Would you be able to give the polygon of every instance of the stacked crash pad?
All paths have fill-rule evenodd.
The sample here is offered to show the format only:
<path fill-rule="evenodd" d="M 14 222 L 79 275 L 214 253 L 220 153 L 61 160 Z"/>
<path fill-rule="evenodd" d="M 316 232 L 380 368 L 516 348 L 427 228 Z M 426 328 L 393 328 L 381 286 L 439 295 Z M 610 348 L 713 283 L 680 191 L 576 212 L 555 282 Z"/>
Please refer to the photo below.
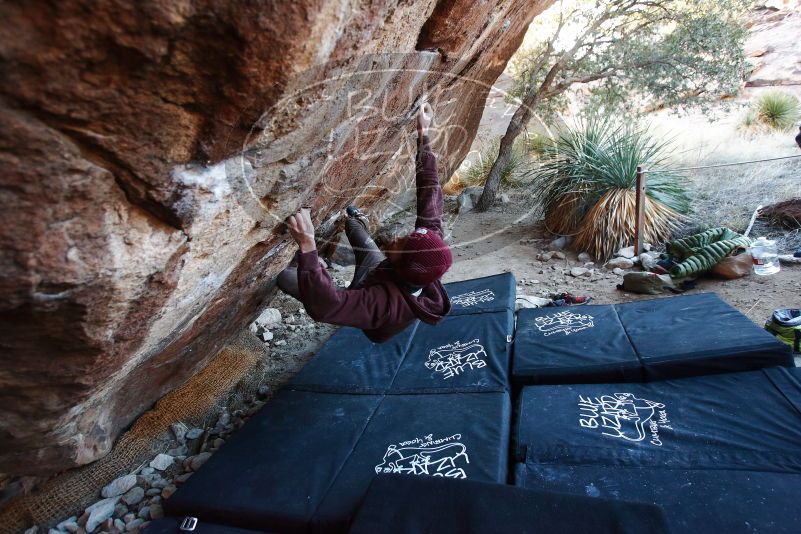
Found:
<path fill-rule="evenodd" d="M 519 417 L 514 435 L 515 484 L 525 488 L 596 497 L 648 502 L 664 507 L 672 532 L 686 533 L 703 532 L 797 532 L 801 521 L 801 383 L 801 370 L 776 367 L 764 370 L 636 384 L 593 384 L 523 387 L 518 407 Z"/>
<path fill-rule="evenodd" d="M 506 274 L 446 286 L 454 304 L 452 314 L 436 327 L 417 322 L 385 344 L 373 344 L 358 329 L 340 328 L 292 382 L 255 415 L 164 504 L 170 516 L 196 516 L 199 520 L 245 529 L 285 532 L 344 532 L 376 473 L 436 476 L 505 483 L 508 471 L 508 448 L 511 419 L 508 372 L 514 321 L 514 277 Z"/>
<path fill-rule="evenodd" d="M 611 305 L 591 305 L 563 308 L 523 309 L 519 314 L 514 348 L 513 379 L 520 384 L 551 384 L 621 382 L 635 382 L 758 369 L 770 366 L 793 366 L 792 354 L 785 346 L 715 294 L 705 293 Z"/>
<path fill-rule="evenodd" d="M 432 477 L 408 477 L 400 475 L 378 475 L 373 480 L 350 530 L 350 534 L 418 534 L 423 532 L 440 534 L 493 533 L 538 534 L 545 532 L 568 532 L 572 534 L 627 533 L 638 534 L 642 533 L 657 534 L 669 532 L 665 515 L 660 507 L 650 504 L 524 489 L 507 485 Z"/>

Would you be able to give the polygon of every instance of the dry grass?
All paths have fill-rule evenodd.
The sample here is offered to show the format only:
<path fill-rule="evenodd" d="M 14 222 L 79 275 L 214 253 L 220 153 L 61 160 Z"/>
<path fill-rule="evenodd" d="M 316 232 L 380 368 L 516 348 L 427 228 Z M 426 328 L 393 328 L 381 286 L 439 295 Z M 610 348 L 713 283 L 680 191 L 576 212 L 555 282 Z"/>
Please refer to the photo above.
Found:
<path fill-rule="evenodd" d="M 581 213 L 577 208 L 581 202 L 582 195 L 578 193 L 569 193 L 562 196 L 559 202 L 545 210 L 545 216 L 544 221 L 546 229 L 553 234 L 562 235 L 571 235 L 575 233 L 576 229 L 581 221 L 580 217 Z"/>
<path fill-rule="evenodd" d="M 605 259 L 612 257 L 615 251 L 632 243 L 635 237 L 636 203 L 636 192 L 629 189 L 614 189 L 606 192 L 584 217 L 575 237 L 574 245 L 577 250 L 587 251 L 596 258 Z M 670 238 L 672 234 L 680 225 L 682 218 L 680 214 L 656 201 L 646 197 L 645 210 L 645 242 L 657 243 Z"/>
<path fill-rule="evenodd" d="M 693 197 L 693 210 L 684 233 L 724 225 L 736 231 L 744 231 L 755 208 L 798 196 L 801 191 L 801 158 L 788 160 L 700 170 L 688 172 L 690 193 Z M 701 116 L 679 117 L 657 116 L 653 126 L 665 135 L 673 137 L 678 147 L 674 164 L 679 167 L 708 165 L 801 154 L 793 139 L 794 133 L 744 133 L 737 128 L 741 110 L 734 110 L 726 116 L 711 122 Z"/>

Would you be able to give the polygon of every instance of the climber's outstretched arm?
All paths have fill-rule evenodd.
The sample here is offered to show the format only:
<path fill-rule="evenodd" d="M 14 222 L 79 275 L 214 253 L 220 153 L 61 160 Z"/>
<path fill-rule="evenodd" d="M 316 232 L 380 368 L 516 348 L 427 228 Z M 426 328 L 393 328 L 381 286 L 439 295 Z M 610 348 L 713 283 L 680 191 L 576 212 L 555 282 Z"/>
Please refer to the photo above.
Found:
<path fill-rule="evenodd" d="M 443 236 L 442 226 L 443 198 L 438 176 L 436 158 L 431 150 L 428 132 L 433 116 L 433 110 L 428 102 L 421 105 L 417 118 L 418 142 L 416 164 L 417 218 L 415 224 L 416 228 L 430 229 Z"/>

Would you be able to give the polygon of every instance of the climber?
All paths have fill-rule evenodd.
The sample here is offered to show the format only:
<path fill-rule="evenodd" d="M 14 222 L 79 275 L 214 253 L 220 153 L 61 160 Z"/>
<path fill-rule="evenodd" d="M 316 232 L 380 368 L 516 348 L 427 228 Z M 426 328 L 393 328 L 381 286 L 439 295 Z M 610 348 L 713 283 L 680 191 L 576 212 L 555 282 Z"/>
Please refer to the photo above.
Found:
<path fill-rule="evenodd" d="M 349 205 L 346 211 L 345 231 L 356 257 L 356 268 L 352 282 L 347 289 L 337 289 L 318 258 L 314 236 L 314 229 L 308 209 L 303 209 L 288 218 L 287 223 L 290 233 L 300 247 L 297 268 L 287 268 L 279 274 L 277 283 L 281 290 L 301 301 L 310 317 L 317 321 L 360 328 L 372 342 L 384 342 L 418 319 L 429 324 L 438 324 L 450 311 L 451 303 L 440 279 L 452 264 L 452 253 L 443 238 L 442 221 L 443 199 L 436 167 L 436 159 L 431 150 L 427 131 L 434 115 L 429 103 L 422 103 L 417 115 L 418 147 L 416 166 L 417 216 L 414 232 L 395 239 L 382 253 L 369 235 L 365 215 L 355 207 Z"/>

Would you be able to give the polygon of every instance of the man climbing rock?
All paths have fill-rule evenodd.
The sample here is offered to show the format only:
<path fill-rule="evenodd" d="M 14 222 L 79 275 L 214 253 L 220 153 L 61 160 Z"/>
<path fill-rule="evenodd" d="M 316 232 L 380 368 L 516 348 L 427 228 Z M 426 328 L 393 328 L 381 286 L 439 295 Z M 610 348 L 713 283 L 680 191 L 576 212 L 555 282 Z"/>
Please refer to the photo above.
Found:
<path fill-rule="evenodd" d="M 433 115 L 431 105 L 423 103 L 417 115 L 418 147 L 416 166 L 417 216 L 414 231 L 407 236 L 396 238 L 387 248 L 385 256 L 369 236 L 365 216 L 353 206 L 348 206 L 345 230 L 356 257 L 356 269 L 350 286 L 343 290 L 337 289 L 318 258 L 314 236 L 314 229 L 308 210 L 304 209 L 289 217 L 287 223 L 291 234 L 300 247 L 297 268 L 284 269 L 278 276 L 278 288 L 301 301 L 310 317 L 317 321 L 360 328 L 372 342 L 384 342 L 418 319 L 430 324 L 438 324 L 450 311 L 451 303 L 440 279 L 452 264 L 451 251 L 443 239 L 442 223 L 443 201 L 436 165 L 427 134 Z"/>

